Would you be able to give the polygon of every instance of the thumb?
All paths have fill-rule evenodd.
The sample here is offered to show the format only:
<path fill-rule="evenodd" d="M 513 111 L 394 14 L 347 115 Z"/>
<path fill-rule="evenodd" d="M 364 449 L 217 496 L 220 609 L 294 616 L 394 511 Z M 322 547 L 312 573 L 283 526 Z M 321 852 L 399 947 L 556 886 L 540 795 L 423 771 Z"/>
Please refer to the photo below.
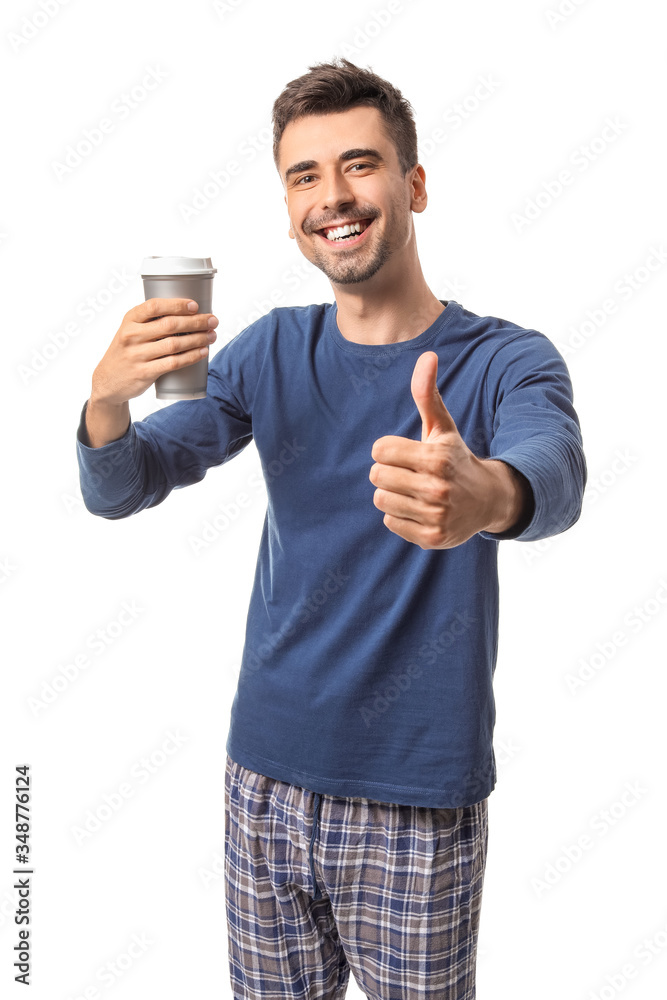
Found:
<path fill-rule="evenodd" d="M 445 433 L 458 433 L 455 423 L 444 404 L 437 387 L 437 377 L 438 357 L 435 352 L 426 352 L 419 356 L 416 362 L 411 382 L 411 391 L 422 420 L 422 442 L 436 438 Z"/>

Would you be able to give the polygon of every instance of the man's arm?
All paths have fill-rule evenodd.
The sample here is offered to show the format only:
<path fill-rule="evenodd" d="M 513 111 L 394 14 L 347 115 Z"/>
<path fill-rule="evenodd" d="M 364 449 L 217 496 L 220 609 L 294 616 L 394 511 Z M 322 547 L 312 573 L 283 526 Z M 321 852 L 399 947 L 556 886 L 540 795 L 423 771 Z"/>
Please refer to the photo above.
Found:
<path fill-rule="evenodd" d="M 217 371 L 215 357 L 210 365 L 206 398 L 175 402 L 136 422 L 130 421 L 122 436 L 97 447 L 88 444 L 86 413 L 91 401 L 83 405 L 76 443 L 81 491 L 86 508 L 93 514 L 110 519 L 119 519 L 161 503 L 174 488 L 180 488 L 201 481 L 210 467 L 222 464 L 240 452 L 253 438 L 251 419 Z"/>
<path fill-rule="evenodd" d="M 186 299 L 150 299 L 128 311 L 116 335 L 93 374 L 91 394 L 82 411 L 77 436 L 77 454 L 82 495 L 89 512 L 115 520 L 162 502 L 171 490 L 202 480 L 208 468 L 226 462 L 252 439 L 251 418 L 233 392 L 227 378 L 220 373 L 220 361 L 231 345 L 227 345 L 210 364 L 206 399 L 181 401 L 149 415 L 145 420 L 132 423 L 128 401 L 145 391 L 164 372 L 177 370 L 200 359 L 216 336 L 212 329 L 218 320 L 210 314 L 198 315 L 196 303 Z"/>
<path fill-rule="evenodd" d="M 493 540 L 511 539 L 534 541 L 563 532 L 573 525 L 580 516 L 587 473 L 579 420 L 574 407 L 571 381 L 565 361 L 550 340 L 540 333 L 529 331 L 506 344 L 496 352 L 487 372 L 487 396 L 489 408 L 494 415 L 490 459 L 502 462 L 521 476 L 530 487 L 531 496 L 524 514 L 515 525 L 503 528 L 501 520 L 490 524 L 479 534 Z"/>
<path fill-rule="evenodd" d="M 493 474 L 496 483 L 495 488 L 494 515 L 484 529 L 487 533 L 517 535 L 524 531 L 532 519 L 535 507 L 532 489 L 529 482 L 524 475 L 512 466 L 503 461 L 488 459 L 485 464 L 487 469 Z"/>
<path fill-rule="evenodd" d="M 95 399 L 92 393 L 85 408 L 85 422 L 83 428 L 84 443 L 89 447 L 98 448 L 103 446 L 124 436 L 129 427 L 130 421 L 129 401 L 118 404 L 109 403 Z"/>
<path fill-rule="evenodd" d="M 545 335 L 527 330 L 497 351 L 487 373 L 487 403 L 494 422 L 489 456 L 478 458 L 463 440 L 437 388 L 437 353 L 428 351 L 418 357 L 412 376 L 411 391 L 422 418 L 422 441 L 388 434 L 374 442 L 370 455 L 375 461 L 368 476 L 377 488 L 372 501 L 385 514 L 384 523 L 389 530 L 424 549 L 451 549 L 477 534 L 490 539 L 518 538 L 527 541 L 564 531 L 578 518 L 587 474 L 577 416 L 572 405 L 572 389 L 564 360 Z"/>

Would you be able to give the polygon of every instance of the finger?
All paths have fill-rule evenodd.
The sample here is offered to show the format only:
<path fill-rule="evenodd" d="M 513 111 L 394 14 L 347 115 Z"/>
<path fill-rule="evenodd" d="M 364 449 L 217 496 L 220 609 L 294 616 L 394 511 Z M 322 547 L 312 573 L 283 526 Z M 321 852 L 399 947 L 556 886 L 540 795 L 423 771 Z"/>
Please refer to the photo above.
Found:
<path fill-rule="evenodd" d="M 198 341 L 188 339 L 185 343 L 179 346 L 173 345 L 170 349 L 164 344 L 165 352 L 179 352 L 200 343 L 203 347 L 207 342 L 207 334 L 215 329 L 218 324 L 218 318 L 211 314 L 195 315 L 168 315 L 155 318 L 152 322 L 136 323 L 125 325 L 124 339 L 129 343 L 139 343 L 160 341 L 166 338 L 181 338 L 189 335 L 198 336 Z"/>
<path fill-rule="evenodd" d="M 428 505 L 411 496 L 379 488 L 375 492 L 372 499 L 375 506 L 380 510 L 395 517 L 404 518 L 422 524 L 426 523 L 433 517 L 432 512 Z"/>
<path fill-rule="evenodd" d="M 423 526 L 416 521 L 410 519 L 399 517 L 389 514 L 385 514 L 383 523 L 388 530 L 407 541 L 418 545 L 423 548 L 426 547 L 422 544 L 423 530 Z"/>
<path fill-rule="evenodd" d="M 411 391 L 422 420 L 422 442 L 426 441 L 433 434 L 457 433 L 456 425 L 441 397 L 437 385 L 438 356 L 435 352 L 429 351 L 419 356 L 414 367 L 411 383 Z"/>
<path fill-rule="evenodd" d="M 135 347 L 136 355 L 141 361 L 149 361 L 190 352 L 200 352 L 203 347 L 210 347 L 212 343 L 209 336 L 210 331 L 197 333 L 170 336 L 145 342 Z M 202 355 L 200 354 L 196 360 L 200 360 Z"/>
<path fill-rule="evenodd" d="M 374 442 L 371 452 L 371 457 L 378 463 L 410 470 L 417 473 L 423 473 L 432 471 L 433 462 L 442 456 L 442 443 L 432 442 L 422 442 L 394 435 L 385 435 Z"/>
<path fill-rule="evenodd" d="M 188 303 L 195 301 L 187 298 L 150 298 L 129 310 L 125 317 L 132 322 L 143 323 L 167 315 L 177 315 L 190 316 L 197 315 L 198 307 L 194 311 L 188 308 Z"/>
<path fill-rule="evenodd" d="M 424 474 L 416 472 L 407 468 L 376 463 L 370 470 L 369 477 L 371 483 L 384 492 L 398 494 L 413 498 L 418 498 L 422 496 L 424 481 Z"/>

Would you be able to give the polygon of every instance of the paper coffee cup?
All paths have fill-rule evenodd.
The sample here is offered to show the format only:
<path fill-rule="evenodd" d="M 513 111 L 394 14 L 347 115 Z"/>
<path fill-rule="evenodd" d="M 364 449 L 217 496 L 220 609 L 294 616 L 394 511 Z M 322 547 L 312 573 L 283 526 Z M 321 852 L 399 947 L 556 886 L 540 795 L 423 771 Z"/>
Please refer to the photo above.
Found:
<path fill-rule="evenodd" d="M 199 258 L 172 256 L 151 256 L 143 259 L 141 269 L 145 298 L 187 298 L 195 300 L 199 304 L 198 314 L 212 313 L 212 300 L 213 278 L 218 269 L 212 267 L 211 258 Z M 205 398 L 207 393 L 208 359 L 208 354 L 196 362 L 178 370 L 162 374 L 155 382 L 156 398 L 166 400 L 181 400 Z"/>

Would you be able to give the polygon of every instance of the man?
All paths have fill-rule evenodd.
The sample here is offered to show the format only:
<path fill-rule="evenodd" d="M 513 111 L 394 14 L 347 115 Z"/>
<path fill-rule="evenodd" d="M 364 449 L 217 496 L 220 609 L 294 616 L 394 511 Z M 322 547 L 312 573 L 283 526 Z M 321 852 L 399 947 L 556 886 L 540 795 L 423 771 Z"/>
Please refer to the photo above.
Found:
<path fill-rule="evenodd" d="M 194 363 L 214 338 L 215 317 L 190 314 L 185 299 L 151 300 L 130 310 L 96 371 L 77 435 L 83 497 L 90 512 L 113 519 L 159 504 L 174 489 L 201 481 L 209 467 L 227 462 L 254 438 L 265 475 L 269 500 L 249 609 L 243 658 L 226 746 L 226 895 L 231 980 L 235 998 L 344 997 L 350 970 L 368 998 L 470 1000 L 475 997 L 475 960 L 487 842 L 487 799 L 495 785 L 493 680 L 498 630 L 497 546 L 501 538 L 530 541 L 565 531 L 579 517 L 587 470 L 569 376 L 563 358 L 543 334 L 494 317 L 479 317 L 456 302 L 439 300 L 425 283 L 418 258 L 412 213 L 425 210 L 427 199 L 411 106 L 391 84 L 345 60 L 316 66 L 289 84 L 273 105 L 274 158 L 285 192 L 291 238 L 331 282 L 336 304 L 276 308 L 233 338 L 210 362 L 207 399 L 175 403 L 133 424 L 127 405 L 164 371 Z"/>

